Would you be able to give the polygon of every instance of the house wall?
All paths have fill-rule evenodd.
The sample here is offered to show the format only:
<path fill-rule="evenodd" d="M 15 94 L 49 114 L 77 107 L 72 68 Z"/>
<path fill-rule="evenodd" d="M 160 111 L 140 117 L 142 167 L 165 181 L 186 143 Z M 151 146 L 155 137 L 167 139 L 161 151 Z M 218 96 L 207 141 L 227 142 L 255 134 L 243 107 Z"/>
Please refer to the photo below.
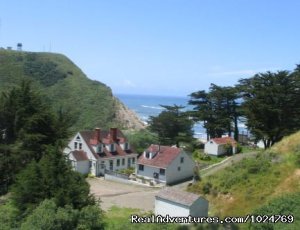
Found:
<path fill-rule="evenodd" d="M 168 215 L 172 217 L 186 217 L 188 216 L 190 212 L 189 207 L 167 200 L 163 199 L 159 197 L 155 197 L 155 215 L 160 215 L 164 216 Z"/>
<path fill-rule="evenodd" d="M 150 179 L 154 179 L 153 175 L 155 174 L 153 173 L 158 173 L 159 176 L 157 180 L 159 180 L 161 182 L 165 183 L 166 181 L 166 169 L 165 171 L 165 175 L 161 175 L 160 172 L 160 168 L 144 165 L 144 169 L 143 171 L 139 170 L 139 166 L 137 163 L 136 170 L 136 175 L 145 177 L 146 178 Z"/>
<path fill-rule="evenodd" d="M 208 154 L 217 156 L 221 155 L 226 154 L 225 144 L 224 146 L 224 144 L 220 145 L 219 145 L 212 141 L 208 141 L 205 145 L 205 147 L 204 152 Z"/>
<path fill-rule="evenodd" d="M 190 215 L 194 217 L 203 217 L 203 216 L 207 217 L 208 215 L 208 201 L 205 199 L 200 197 L 199 199 L 198 199 L 191 205 L 190 210 Z"/>
<path fill-rule="evenodd" d="M 88 174 L 89 172 L 89 161 L 77 161 L 76 164 L 76 171 L 77 171 L 83 174 Z"/>
<path fill-rule="evenodd" d="M 218 145 L 216 143 L 212 141 L 208 141 L 205 145 L 204 152 L 211 155 L 216 155 L 217 157 L 218 153 Z"/>
<path fill-rule="evenodd" d="M 110 161 L 114 162 L 113 163 L 113 171 L 115 171 L 128 168 L 131 167 L 135 167 L 137 160 L 137 154 L 130 154 L 130 155 L 104 159 L 103 158 L 98 160 L 97 163 L 99 165 L 98 168 L 98 175 L 104 175 L 104 173 L 105 169 L 110 170 Z M 118 158 L 120 162 L 119 166 L 117 166 L 117 162 Z M 123 166 L 122 162 L 122 159 L 125 159 L 125 163 Z M 134 164 L 133 161 L 133 157 L 134 159 Z M 130 162 L 128 161 L 130 158 Z M 102 166 L 103 164 L 104 166 L 104 167 Z"/>
<path fill-rule="evenodd" d="M 176 182 L 181 181 L 188 178 L 193 176 L 194 174 L 194 170 L 195 164 L 191 157 L 183 151 L 172 161 L 172 163 L 167 167 L 166 172 L 166 178 L 167 178 L 166 182 L 167 184 L 171 184 Z M 182 164 L 181 161 L 181 160 L 182 156 L 184 160 Z"/>

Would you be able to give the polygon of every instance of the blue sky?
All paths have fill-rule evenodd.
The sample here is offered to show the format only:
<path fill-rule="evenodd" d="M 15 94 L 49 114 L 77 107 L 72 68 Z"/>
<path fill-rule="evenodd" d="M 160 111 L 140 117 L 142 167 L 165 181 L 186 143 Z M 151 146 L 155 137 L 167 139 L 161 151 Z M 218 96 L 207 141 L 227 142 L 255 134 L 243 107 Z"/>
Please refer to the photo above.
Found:
<path fill-rule="evenodd" d="M 269 0 L 149 0 L 51 0 L 31 0 L 23 1 L 12 0 L 0 2 L 0 47 L 10 46 L 15 47 L 18 42 L 22 42 L 24 51 L 49 51 L 65 54 L 86 73 L 89 78 L 98 80 L 110 86 L 114 93 L 185 96 L 197 90 L 208 89 L 211 82 L 220 85 L 233 85 L 241 78 L 247 78 L 258 72 L 284 70 L 293 70 L 296 64 L 300 64 L 300 32 L 299 28 L 300 18 L 300 1 L 284 0 L 273 1 Z"/>

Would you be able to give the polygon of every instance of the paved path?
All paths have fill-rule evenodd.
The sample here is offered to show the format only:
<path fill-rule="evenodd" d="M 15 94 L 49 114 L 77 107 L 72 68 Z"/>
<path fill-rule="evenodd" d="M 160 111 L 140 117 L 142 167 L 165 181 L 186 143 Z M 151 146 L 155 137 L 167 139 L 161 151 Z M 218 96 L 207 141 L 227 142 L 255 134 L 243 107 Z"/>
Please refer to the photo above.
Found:
<path fill-rule="evenodd" d="M 247 153 L 243 153 L 234 155 L 225 159 L 221 162 L 211 165 L 208 167 L 204 169 L 200 170 L 200 175 L 201 177 L 205 177 L 213 174 L 227 167 L 232 165 L 232 164 L 240 161 L 245 158 L 255 157 L 258 153 L 259 152 L 249 152 Z M 181 189 L 182 190 L 186 190 L 188 184 L 194 182 L 191 180 L 172 186 L 175 188 Z"/>

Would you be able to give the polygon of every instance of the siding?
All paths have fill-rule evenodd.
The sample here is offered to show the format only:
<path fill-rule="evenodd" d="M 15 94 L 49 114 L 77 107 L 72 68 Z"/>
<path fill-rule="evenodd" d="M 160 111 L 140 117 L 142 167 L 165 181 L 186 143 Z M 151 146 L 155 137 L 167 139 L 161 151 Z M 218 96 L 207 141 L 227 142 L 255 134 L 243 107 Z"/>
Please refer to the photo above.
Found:
<path fill-rule="evenodd" d="M 185 217 L 189 215 L 189 207 L 180 204 L 174 203 L 174 202 L 159 198 L 160 197 L 156 197 L 155 200 L 155 215 L 160 215 L 164 216 L 169 215 L 173 217 Z"/>
<path fill-rule="evenodd" d="M 166 173 L 165 171 L 165 175 L 163 175 L 159 174 L 160 168 L 153 167 L 145 165 L 144 164 L 144 169 L 143 171 L 139 170 L 139 165 L 137 165 L 136 169 L 136 173 L 138 176 L 142 176 L 146 178 L 153 179 L 154 179 L 153 176 L 154 173 L 158 173 L 159 177 L 158 180 L 164 183 L 166 182 Z"/>
<path fill-rule="evenodd" d="M 181 152 L 172 162 L 166 170 L 166 175 L 167 179 L 166 183 L 169 184 L 171 184 L 182 180 L 187 179 L 193 176 L 195 164 L 193 160 L 184 152 Z M 180 161 L 182 156 L 183 158 L 184 156 L 184 161 L 182 164 Z M 180 167 L 180 171 L 178 171 L 178 167 Z"/>

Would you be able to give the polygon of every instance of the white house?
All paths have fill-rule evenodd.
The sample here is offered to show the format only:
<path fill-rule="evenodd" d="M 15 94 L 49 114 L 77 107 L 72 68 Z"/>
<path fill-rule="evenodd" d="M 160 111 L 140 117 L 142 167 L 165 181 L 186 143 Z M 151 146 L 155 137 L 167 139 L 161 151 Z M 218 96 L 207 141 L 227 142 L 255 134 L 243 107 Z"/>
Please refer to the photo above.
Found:
<path fill-rule="evenodd" d="M 148 179 L 153 179 L 154 181 L 163 183 L 170 184 L 193 177 L 195 164 L 191 157 L 180 148 L 175 147 L 154 145 L 152 144 L 138 159 L 138 163 L 136 170 L 136 175 L 141 176 Z"/>
<path fill-rule="evenodd" d="M 233 154 L 237 153 L 237 143 L 233 138 L 229 137 L 223 137 L 221 138 L 214 138 L 209 140 L 205 145 L 204 152 L 211 155 L 219 156 L 227 153 L 227 145 L 230 145 L 232 148 L 232 152 Z"/>
<path fill-rule="evenodd" d="M 135 167 L 137 159 L 137 154 L 133 152 L 130 146 L 122 132 L 116 128 L 112 128 L 108 131 L 104 131 L 98 128 L 93 131 L 81 131 L 76 134 L 71 140 L 68 145 L 64 150 L 64 154 L 66 154 L 71 162 L 75 170 L 80 172 L 84 174 L 89 173 L 96 176 L 104 175 L 106 169 L 107 170 L 114 171 L 131 167 Z"/>
<path fill-rule="evenodd" d="M 155 215 L 160 215 L 164 216 L 168 215 L 171 217 L 186 217 L 190 215 L 194 217 L 208 217 L 208 202 L 206 199 L 195 194 L 179 190 L 169 187 L 161 190 L 155 197 Z"/>

